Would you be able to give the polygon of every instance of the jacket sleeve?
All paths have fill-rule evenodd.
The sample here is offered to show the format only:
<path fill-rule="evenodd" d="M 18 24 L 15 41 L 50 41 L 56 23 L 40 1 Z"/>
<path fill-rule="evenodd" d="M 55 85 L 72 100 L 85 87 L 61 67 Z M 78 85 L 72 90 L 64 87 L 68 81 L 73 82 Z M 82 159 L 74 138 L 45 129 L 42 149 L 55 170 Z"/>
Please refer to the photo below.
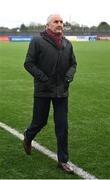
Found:
<path fill-rule="evenodd" d="M 37 42 L 36 44 L 36 39 L 32 39 L 32 40 L 29 45 L 29 47 L 27 52 L 25 61 L 24 66 L 27 71 L 35 78 L 41 81 L 47 81 L 48 79 L 47 75 L 40 69 L 37 67 L 37 61 L 39 54 L 39 48 Z"/>
<path fill-rule="evenodd" d="M 65 79 L 66 81 L 71 82 L 73 80 L 74 76 L 74 75 L 76 71 L 77 64 L 75 55 L 74 54 L 72 45 L 71 43 L 70 56 L 70 60 L 69 58 L 70 64 L 70 66 L 67 72 L 66 71 Z"/>

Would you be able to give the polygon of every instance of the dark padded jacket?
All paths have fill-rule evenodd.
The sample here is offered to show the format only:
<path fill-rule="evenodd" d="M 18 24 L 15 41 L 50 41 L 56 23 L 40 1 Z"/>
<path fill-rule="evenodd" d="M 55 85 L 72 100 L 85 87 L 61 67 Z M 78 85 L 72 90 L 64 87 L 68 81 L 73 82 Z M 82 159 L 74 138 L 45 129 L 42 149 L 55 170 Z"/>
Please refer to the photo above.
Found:
<path fill-rule="evenodd" d="M 36 37 L 33 38 L 29 45 L 24 65 L 25 69 L 34 77 L 34 96 L 37 97 L 64 97 L 68 96 L 68 91 L 69 83 L 73 80 L 74 74 L 76 70 L 76 65 L 77 65 L 74 53 L 73 54 L 73 49 L 71 44 L 67 39 L 63 38 L 61 47 L 62 48 L 58 49 L 55 43 L 49 38 L 47 33 L 43 32 L 40 36 Z"/>

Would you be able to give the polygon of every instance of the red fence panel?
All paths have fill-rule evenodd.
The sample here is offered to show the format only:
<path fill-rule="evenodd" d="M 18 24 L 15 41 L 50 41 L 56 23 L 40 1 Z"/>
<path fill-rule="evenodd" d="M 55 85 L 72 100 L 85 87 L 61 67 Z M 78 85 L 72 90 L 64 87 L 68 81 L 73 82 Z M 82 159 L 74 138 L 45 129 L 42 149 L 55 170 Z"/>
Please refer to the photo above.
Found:
<path fill-rule="evenodd" d="M 4 36 L 0 37 L 0 42 L 9 42 L 9 37 L 7 36 L 2 37 Z"/>

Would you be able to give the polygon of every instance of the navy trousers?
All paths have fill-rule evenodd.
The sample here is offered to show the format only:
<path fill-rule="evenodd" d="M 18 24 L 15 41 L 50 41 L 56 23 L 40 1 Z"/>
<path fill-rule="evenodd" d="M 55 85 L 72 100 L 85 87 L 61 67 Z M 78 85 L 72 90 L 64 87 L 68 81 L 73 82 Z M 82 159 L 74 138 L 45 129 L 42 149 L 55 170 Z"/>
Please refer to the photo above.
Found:
<path fill-rule="evenodd" d="M 58 161 L 67 163 L 66 162 L 68 161 L 68 117 L 67 119 L 68 111 L 68 97 L 60 98 L 37 97 L 38 98 L 34 98 L 33 114 L 33 118 L 31 123 L 29 127 L 26 131 L 26 135 L 29 141 L 32 141 L 37 134 L 47 123 L 50 108 L 50 104 L 52 100 L 52 102 L 54 115 L 55 131 L 56 136 L 57 140 L 57 151 Z"/>

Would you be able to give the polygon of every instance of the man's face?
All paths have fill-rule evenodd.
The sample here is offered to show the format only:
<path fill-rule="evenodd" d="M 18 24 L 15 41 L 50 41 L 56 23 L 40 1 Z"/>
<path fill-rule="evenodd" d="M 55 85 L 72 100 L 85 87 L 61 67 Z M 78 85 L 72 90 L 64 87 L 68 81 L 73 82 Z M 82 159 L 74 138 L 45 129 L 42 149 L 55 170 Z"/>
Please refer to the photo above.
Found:
<path fill-rule="evenodd" d="M 59 16 L 55 15 L 57 16 L 53 16 L 50 22 L 48 23 L 47 28 L 51 30 L 53 32 L 57 34 L 61 34 L 63 31 L 63 19 Z"/>

